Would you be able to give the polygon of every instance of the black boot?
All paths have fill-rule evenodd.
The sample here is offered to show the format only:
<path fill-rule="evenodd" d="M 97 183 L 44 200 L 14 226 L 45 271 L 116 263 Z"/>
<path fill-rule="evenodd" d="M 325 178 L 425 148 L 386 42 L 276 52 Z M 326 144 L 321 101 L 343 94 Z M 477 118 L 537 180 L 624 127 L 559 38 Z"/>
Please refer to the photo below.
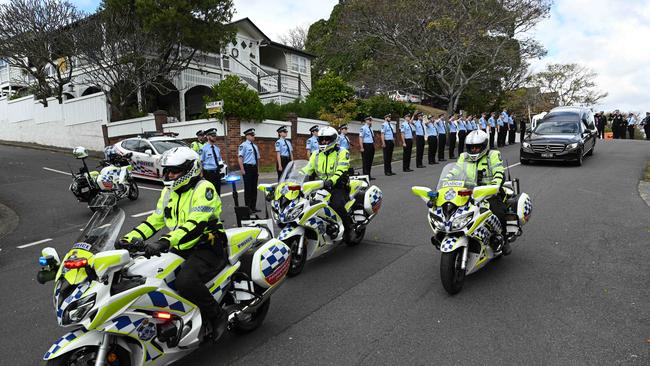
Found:
<path fill-rule="evenodd" d="M 220 339 L 227 329 L 228 321 L 228 317 L 225 311 L 219 307 L 219 310 L 217 314 L 209 319 L 212 328 L 212 332 L 211 336 L 212 340 L 216 342 L 216 341 Z"/>

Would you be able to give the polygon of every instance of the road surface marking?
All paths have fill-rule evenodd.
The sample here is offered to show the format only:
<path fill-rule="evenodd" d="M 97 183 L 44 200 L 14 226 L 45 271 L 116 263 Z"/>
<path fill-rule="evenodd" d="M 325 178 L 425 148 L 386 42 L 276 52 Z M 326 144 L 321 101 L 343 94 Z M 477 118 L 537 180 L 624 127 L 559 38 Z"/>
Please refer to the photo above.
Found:
<path fill-rule="evenodd" d="M 46 167 L 43 167 L 43 169 L 49 171 L 53 172 L 70 176 L 72 176 L 73 175 L 69 172 L 66 172 L 50 168 Z"/>
<path fill-rule="evenodd" d="M 152 211 L 143 212 L 138 214 L 131 215 L 131 217 L 135 218 L 145 216 L 150 214 L 154 212 L 154 210 L 150 210 Z"/>
<path fill-rule="evenodd" d="M 50 238 L 48 238 L 42 240 L 26 244 L 18 246 L 17 247 L 17 248 L 22 249 L 36 245 L 48 242 L 54 240 Z"/>
<path fill-rule="evenodd" d="M 521 162 L 517 163 L 516 163 L 509 166 L 507 168 L 515 167 L 516 166 L 521 165 Z"/>
<path fill-rule="evenodd" d="M 137 186 L 141 189 L 156 191 L 162 191 L 162 189 L 156 188 L 147 187 L 143 186 Z"/>

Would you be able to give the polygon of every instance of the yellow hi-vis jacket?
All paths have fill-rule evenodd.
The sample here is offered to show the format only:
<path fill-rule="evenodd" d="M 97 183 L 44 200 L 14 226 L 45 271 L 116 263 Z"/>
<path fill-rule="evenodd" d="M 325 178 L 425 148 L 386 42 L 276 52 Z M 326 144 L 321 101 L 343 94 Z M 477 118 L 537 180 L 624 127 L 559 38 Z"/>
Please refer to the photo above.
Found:
<path fill-rule="evenodd" d="M 348 172 L 350 166 L 349 157 L 349 151 L 344 148 L 337 147 L 325 152 L 316 152 L 312 153 L 308 165 L 303 168 L 302 172 L 308 175 L 316 174 L 320 180 L 331 180 L 335 186 L 339 180 L 339 178 Z"/>
<path fill-rule="evenodd" d="M 502 158 L 500 152 L 496 150 L 491 150 L 477 162 L 472 162 L 467 160 L 467 153 L 461 154 L 456 162 L 460 167 L 462 163 L 466 163 L 468 167 L 474 166 L 475 169 L 468 168 L 466 173 L 468 178 L 475 180 L 477 179 L 478 171 L 484 171 L 483 178 L 480 182 L 477 182 L 478 185 L 502 185 L 504 178 L 504 172 L 505 170 Z"/>
<path fill-rule="evenodd" d="M 194 187 L 180 193 L 171 190 L 168 186 L 162 191 L 155 210 L 148 218 L 123 238 L 130 242 L 136 238 L 145 240 L 151 237 L 165 226 L 171 231 L 160 239 L 169 241 L 170 247 L 179 250 L 186 250 L 191 248 L 199 242 L 204 234 L 209 231 L 207 226 L 209 221 L 218 221 L 221 213 L 221 201 L 214 188 L 213 184 L 206 180 L 199 180 Z"/>

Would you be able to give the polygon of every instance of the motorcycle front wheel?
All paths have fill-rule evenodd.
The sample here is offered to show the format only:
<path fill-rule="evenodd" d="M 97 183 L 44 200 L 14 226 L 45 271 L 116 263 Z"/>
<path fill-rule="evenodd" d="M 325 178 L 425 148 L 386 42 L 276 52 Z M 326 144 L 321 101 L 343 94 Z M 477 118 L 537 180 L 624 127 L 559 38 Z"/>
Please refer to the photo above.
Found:
<path fill-rule="evenodd" d="M 92 347 L 85 347 L 77 349 L 54 359 L 48 360 L 46 363 L 47 366 L 82 366 L 95 365 L 98 349 L 97 345 Z M 115 348 L 110 350 L 107 357 L 106 364 L 110 366 L 126 366 L 131 365 L 128 352 L 116 345 Z"/>
<path fill-rule="evenodd" d="M 291 250 L 291 260 L 290 267 L 288 271 L 287 276 L 292 277 L 297 275 L 301 273 L 305 265 L 307 257 L 306 248 L 303 247 L 302 253 L 299 255 L 297 255 L 300 241 L 300 237 L 292 237 L 286 244 Z"/>
<path fill-rule="evenodd" d="M 130 184 L 130 188 L 128 196 L 129 200 L 134 201 L 138 199 L 139 195 L 139 188 L 137 184 L 133 178 L 131 178 L 129 184 Z"/>
<path fill-rule="evenodd" d="M 359 244 L 363 241 L 365 235 L 366 229 L 365 225 L 364 227 L 358 230 L 351 229 L 355 232 L 350 233 L 350 234 L 346 241 L 346 245 L 349 246 L 355 246 Z"/>
<path fill-rule="evenodd" d="M 462 247 L 452 252 L 442 253 L 440 269 L 441 279 L 443 286 L 447 292 L 451 295 L 457 294 L 462 289 L 465 277 L 465 270 L 461 269 L 462 255 Z"/>

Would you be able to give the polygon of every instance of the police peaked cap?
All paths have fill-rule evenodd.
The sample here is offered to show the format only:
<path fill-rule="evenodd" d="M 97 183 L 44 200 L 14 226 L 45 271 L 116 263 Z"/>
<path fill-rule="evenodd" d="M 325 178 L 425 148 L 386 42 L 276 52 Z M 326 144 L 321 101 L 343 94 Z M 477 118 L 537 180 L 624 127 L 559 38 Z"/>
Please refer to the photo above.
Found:
<path fill-rule="evenodd" d="M 312 126 L 309 130 L 310 132 L 319 131 L 319 126 L 317 125 Z"/>
<path fill-rule="evenodd" d="M 390 114 L 391 113 L 387 114 L 383 117 L 386 118 L 390 118 L 393 116 Z"/>
<path fill-rule="evenodd" d="M 217 133 L 217 129 L 215 128 L 211 128 L 204 131 L 205 136 L 206 135 L 215 135 L 216 137 Z"/>
<path fill-rule="evenodd" d="M 339 126 L 339 130 L 346 129 L 348 129 L 348 124 L 344 124 Z"/>
<path fill-rule="evenodd" d="M 363 119 L 366 121 L 370 120 L 371 121 L 372 121 L 372 117 L 371 116 L 367 116 Z"/>
<path fill-rule="evenodd" d="M 276 131 L 279 133 L 284 132 L 288 132 L 288 130 L 286 126 L 283 126 L 279 127 Z"/>
<path fill-rule="evenodd" d="M 255 129 L 253 128 L 251 128 L 246 130 L 242 133 L 246 136 L 247 135 L 251 135 L 255 136 Z"/>
<path fill-rule="evenodd" d="M 204 134 L 206 133 L 202 130 L 200 130 L 196 132 L 196 136 L 206 135 Z"/>
<path fill-rule="evenodd" d="M 404 118 L 409 117 L 412 115 L 410 113 L 406 113 L 404 116 Z"/>

